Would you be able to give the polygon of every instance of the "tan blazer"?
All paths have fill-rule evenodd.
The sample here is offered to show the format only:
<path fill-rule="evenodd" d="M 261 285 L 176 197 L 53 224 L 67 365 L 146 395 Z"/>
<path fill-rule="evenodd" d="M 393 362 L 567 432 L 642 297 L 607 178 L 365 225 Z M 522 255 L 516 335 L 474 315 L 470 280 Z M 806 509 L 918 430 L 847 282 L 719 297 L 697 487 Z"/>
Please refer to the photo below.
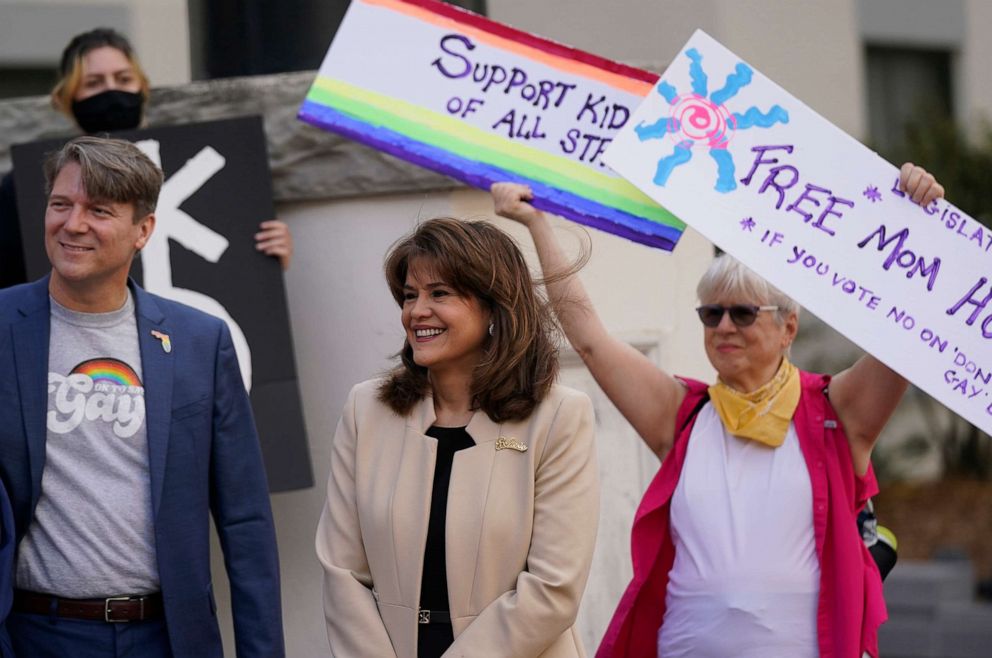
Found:
<path fill-rule="evenodd" d="M 585 655 L 574 622 L 590 566 L 597 529 L 599 503 L 591 402 L 585 394 L 556 385 L 527 421 L 496 424 L 478 411 L 466 429 L 477 445 L 457 452 L 453 462 L 446 516 L 446 566 L 454 642 L 444 656 L 573 658 Z M 316 550 L 324 569 L 324 607 L 331 650 L 333 657 L 415 658 L 417 649 L 418 607 L 437 441 L 423 434 L 435 420 L 432 398 L 425 399 L 404 419 L 376 399 L 378 380 L 353 387 L 334 437 L 327 497 L 317 532 Z M 527 449 L 523 451 L 506 446 L 511 438 Z"/>

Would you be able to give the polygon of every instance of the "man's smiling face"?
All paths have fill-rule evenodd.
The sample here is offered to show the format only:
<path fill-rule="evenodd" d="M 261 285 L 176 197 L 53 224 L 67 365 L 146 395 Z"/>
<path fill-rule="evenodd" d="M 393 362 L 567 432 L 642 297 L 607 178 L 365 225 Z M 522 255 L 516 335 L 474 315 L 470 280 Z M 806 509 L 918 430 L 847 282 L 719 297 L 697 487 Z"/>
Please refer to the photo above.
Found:
<path fill-rule="evenodd" d="M 115 289 L 125 285 L 133 256 L 147 241 L 154 226 L 154 216 L 150 215 L 134 223 L 134 204 L 111 202 L 90 198 L 85 189 L 80 167 L 76 162 L 70 162 L 64 166 L 55 179 L 49 199 L 45 217 L 45 243 L 48 256 L 53 268 L 51 286 L 68 294 L 78 293 L 88 297 L 104 288 Z"/>

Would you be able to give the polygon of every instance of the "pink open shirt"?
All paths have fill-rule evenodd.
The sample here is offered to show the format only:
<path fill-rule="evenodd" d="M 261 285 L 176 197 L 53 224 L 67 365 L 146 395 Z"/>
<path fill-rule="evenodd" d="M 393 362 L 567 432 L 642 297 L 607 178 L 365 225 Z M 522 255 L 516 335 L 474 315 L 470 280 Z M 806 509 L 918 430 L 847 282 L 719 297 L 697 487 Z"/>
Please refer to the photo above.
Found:
<path fill-rule="evenodd" d="M 815 543 L 821 573 L 817 620 L 820 658 L 861 658 L 865 651 L 877 658 L 877 630 L 887 617 L 879 571 L 857 532 L 856 517 L 868 498 L 879 491 L 871 466 L 864 477 L 855 475 L 849 444 L 825 392 L 831 377 L 801 372 L 802 395 L 793 419 L 812 484 Z M 676 427 L 685 427 L 645 493 L 635 517 L 631 538 L 634 575 L 616 610 L 600 646 L 596 658 L 645 658 L 656 656 L 658 631 L 665 613 L 665 595 L 675 553 L 669 526 L 669 505 L 684 463 L 694 419 L 687 424 L 688 417 L 706 393 L 707 385 L 693 380 L 683 380 L 689 391 L 678 412 Z"/>

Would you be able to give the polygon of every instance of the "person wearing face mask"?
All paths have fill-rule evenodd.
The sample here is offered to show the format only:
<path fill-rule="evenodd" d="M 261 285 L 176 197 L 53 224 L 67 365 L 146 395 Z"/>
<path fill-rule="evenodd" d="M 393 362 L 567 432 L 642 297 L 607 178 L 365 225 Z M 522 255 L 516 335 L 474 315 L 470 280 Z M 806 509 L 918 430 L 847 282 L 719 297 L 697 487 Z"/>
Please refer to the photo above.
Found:
<path fill-rule="evenodd" d="M 97 28 L 75 36 L 63 50 L 59 69 L 60 77 L 50 94 L 53 107 L 64 114 L 86 134 L 97 134 L 136 129 L 144 126 L 144 113 L 151 86 L 127 38 L 110 28 Z M 11 171 L 0 180 L 0 288 L 27 282 L 13 176 Z M 287 225 L 278 219 L 262 222 L 255 236 L 257 250 L 279 259 L 283 270 L 287 270 L 292 259 L 293 241 Z"/>
<path fill-rule="evenodd" d="M 135 129 L 142 125 L 144 108 L 149 96 L 149 82 L 136 58 L 131 45 L 126 38 L 112 29 L 98 28 L 75 36 L 63 51 L 60 63 L 60 78 L 51 92 L 51 101 L 54 108 L 64 113 L 86 133 L 90 134 Z"/>

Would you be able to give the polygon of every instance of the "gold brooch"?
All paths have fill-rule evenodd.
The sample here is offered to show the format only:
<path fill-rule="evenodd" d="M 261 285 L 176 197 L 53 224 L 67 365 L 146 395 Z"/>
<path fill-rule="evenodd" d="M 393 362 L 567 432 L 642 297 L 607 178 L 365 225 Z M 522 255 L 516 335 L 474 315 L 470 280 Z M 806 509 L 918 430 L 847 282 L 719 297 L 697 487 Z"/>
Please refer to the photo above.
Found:
<path fill-rule="evenodd" d="M 507 449 L 515 450 L 521 452 L 527 452 L 528 447 L 512 437 L 508 438 L 500 436 L 497 441 L 495 447 L 496 451 Z"/>

